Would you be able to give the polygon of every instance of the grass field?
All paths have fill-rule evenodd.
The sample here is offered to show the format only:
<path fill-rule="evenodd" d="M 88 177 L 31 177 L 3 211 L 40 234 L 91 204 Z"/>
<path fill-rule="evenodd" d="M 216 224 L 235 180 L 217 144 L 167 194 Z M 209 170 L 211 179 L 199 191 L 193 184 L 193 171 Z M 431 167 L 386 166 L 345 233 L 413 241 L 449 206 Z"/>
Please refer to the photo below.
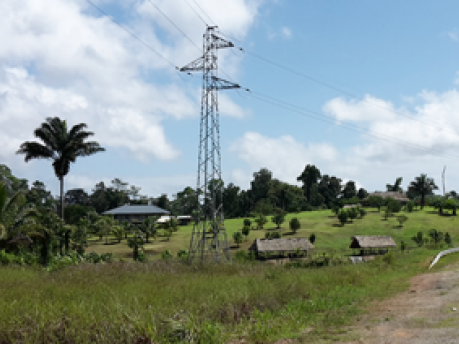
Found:
<path fill-rule="evenodd" d="M 0 343 L 91 343 L 168 343 L 181 342 L 208 343 L 241 343 L 243 339 L 250 343 L 270 343 L 280 339 L 293 338 L 299 343 L 324 342 L 340 339 L 356 339 L 344 329 L 355 320 L 372 300 L 386 298 L 406 288 L 409 277 L 425 271 L 438 250 L 421 248 L 403 253 L 396 253 L 392 260 L 378 259 L 367 264 L 334 266 L 318 268 L 289 268 L 258 262 L 235 262 L 231 264 L 196 266 L 184 264 L 177 260 L 168 261 L 152 260 L 147 263 L 119 262 L 104 264 L 84 264 L 52 272 L 28 268 L 0 267 Z M 381 222 L 381 214 L 369 213 L 367 217 L 340 227 L 327 211 L 295 214 L 301 218 L 302 228 L 295 236 L 308 236 L 312 232 L 317 234 L 317 249 L 345 250 L 353 234 L 391 234 L 399 242 L 410 238 L 419 230 L 426 231 L 432 228 L 450 232 L 454 238 L 459 234 L 454 217 L 441 217 L 426 210 L 412 213 L 403 229 L 399 229 L 394 218 Z M 185 247 L 189 238 L 191 227 L 183 227 L 174 235 L 169 242 L 156 241 L 150 248 L 159 251 L 159 246 L 173 250 Z M 126 244 L 105 245 L 93 244 L 92 249 L 118 248 L 119 257 L 127 253 Z M 243 219 L 227 221 L 228 234 L 240 228 Z M 244 242 L 241 249 L 245 249 L 255 237 L 264 237 L 264 231 L 252 231 L 248 242 Z M 448 262 L 457 261 L 459 254 L 445 258 Z"/>
<path fill-rule="evenodd" d="M 416 210 L 411 213 L 405 213 L 409 218 L 402 228 L 399 228 L 395 217 L 391 217 L 388 221 L 383 220 L 383 212 L 379 213 L 376 209 L 369 209 L 367 215 L 362 219 L 356 219 L 342 227 L 330 210 L 296 213 L 298 214 L 289 214 L 281 227 L 281 232 L 288 237 L 308 237 L 312 233 L 316 233 L 316 252 L 327 251 L 334 251 L 338 253 L 349 253 L 350 237 L 356 235 L 391 235 L 398 244 L 403 240 L 410 246 L 415 245 L 410 239 L 419 231 L 423 231 L 425 235 L 432 228 L 445 232 L 449 232 L 453 237 L 459 238 L 459 220 L 452 216 L 438 216 L 436 211 L 432 208 L 426 208 L 422 211 Z M 193 225 L 188 226 L 181 226 L 179 230 L 173 234 L 169 241 L 164 237 L 159 237 L 151 243 L 144 246 L 147 253 L 153 257 L 158 257 L 164 250 L 168 249 L 174 254 L 181 249 L 188 249 Z M 121 258 L 132 257 L 132 252 L 124 239 L 119 245 L 114 238 L 109 238 L 109 245 L 105 245 L 105 239 L 99 242 L 98 237 L 92 237 L 87 251 L 102 253 L 112 252 L 117 257 Z M 263 230 L 251 230 L 247 240 L 242 243 L 239 249 L 247 250 L 255 238 L 264 238 L 266 231 L 277 230 L 274 223 L 268 221 Z M 229 243 L 233 252 L 238 250 L 231 237 L 235 231 L 240 231 L 243 225 L 243 218 L 225 220 Z M 302 227 L 296 234 L 290 233 L 287 222 L 293 217 L 299 218 Z"/>

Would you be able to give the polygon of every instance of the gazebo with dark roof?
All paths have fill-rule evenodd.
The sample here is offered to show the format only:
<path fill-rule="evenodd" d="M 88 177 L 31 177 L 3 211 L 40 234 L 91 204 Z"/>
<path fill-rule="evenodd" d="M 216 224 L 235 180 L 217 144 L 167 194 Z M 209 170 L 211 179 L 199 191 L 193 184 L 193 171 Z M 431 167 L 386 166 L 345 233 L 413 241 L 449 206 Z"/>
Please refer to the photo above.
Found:
<path fill-rule="evenodd" d="M 111 215 L 121 223 L 123 221 L 128 221 L 132 223 L 137 223 L 141 222 L 145 219 L 150 216 L 157 216 L 168 215 L 171 213 L 168 211 L 153 205 L 125 205 L 105 212 L 104 211 L 103 215 Z"/>
<path fill-rule="evenodd" d="M 355 236 L 351 238 L 352 241 L 350 245 L 350 249 L 360 249 L 360 255 L 368 255 L 383 254 L 387 253 L 389 249 L 393 249 L 396 248 L 396 244 L 391 236 Z"/>

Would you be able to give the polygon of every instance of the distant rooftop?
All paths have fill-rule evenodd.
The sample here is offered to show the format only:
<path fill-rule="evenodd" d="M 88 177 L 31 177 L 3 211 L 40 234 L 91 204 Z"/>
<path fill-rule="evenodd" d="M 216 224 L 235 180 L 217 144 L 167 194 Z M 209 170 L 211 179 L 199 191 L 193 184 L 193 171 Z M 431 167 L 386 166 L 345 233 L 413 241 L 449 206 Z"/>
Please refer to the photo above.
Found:
<path fill-rule="evenodd" d="M 168 211 L 153 205 L 124 205 L 117 208 L 104 212 L 103 215 L 166 215 L 171 213 Z"/>

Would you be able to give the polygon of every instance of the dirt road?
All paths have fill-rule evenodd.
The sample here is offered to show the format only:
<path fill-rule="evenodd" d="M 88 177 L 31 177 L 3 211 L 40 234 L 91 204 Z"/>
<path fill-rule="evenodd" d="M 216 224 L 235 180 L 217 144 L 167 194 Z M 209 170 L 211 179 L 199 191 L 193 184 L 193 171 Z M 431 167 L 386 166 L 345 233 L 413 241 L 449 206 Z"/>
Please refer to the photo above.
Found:
<path fill-rule="evenodd" d="M 459 343 L 459 263 L 454 266 L 449 266 L 448 271 L 444 271 L 419 275 L 412 279 L 410 289 L 392 298 L 373 304 L 368 313 L 349 331 L 356 340 L 341 343 L 355 344 L 359 343 L 380 344 L 384 343 L 391 344 L 404 344 Z"/>

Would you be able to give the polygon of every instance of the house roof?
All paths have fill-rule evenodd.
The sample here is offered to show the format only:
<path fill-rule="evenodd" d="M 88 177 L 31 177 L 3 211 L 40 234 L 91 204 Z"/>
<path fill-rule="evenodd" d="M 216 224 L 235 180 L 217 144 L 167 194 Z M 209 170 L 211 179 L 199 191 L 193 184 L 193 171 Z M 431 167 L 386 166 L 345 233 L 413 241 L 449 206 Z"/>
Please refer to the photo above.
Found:
<path fill-rule="evenodd" d="M 352 208 L 361 207 L 361 205 L 359 202 L 358 204 L 354 204 L 344 205 L 343 208 L 344 209 Z"/>
<path fill-rule="evenodd" d="M 306 238 L 290 238 L 288 239 L 282 238 L 278 239 L 256 239 L 252 245 L 248 250 L 254 250 L 258 252 L 268 252 L 287 251 L 306 250 L 315 248 Z"/>
<path fill-rule="evenodd" d="M 371 193 L 367 196 L 379 196 L 383 198 L 392 198 L 398 201 L 405 202 L 409 202 L 410 200 L 404 193 L 395 191 L 389 191 L 385 192 L 378 191 Z"/>
<path fill-rule="evenodd" d="M 396 244 L 391 236 L 355 236 L 351 238 L 352 240 L 350 248 L 373 248 L 392 247 L 396 247 Z"/>
<path fill-rule="evenodd" d="M 168 211 L 153 205 L 126 205 L 104 212 L 103 215 L 157 215 L 170 214 L 170 212 Z"/>

